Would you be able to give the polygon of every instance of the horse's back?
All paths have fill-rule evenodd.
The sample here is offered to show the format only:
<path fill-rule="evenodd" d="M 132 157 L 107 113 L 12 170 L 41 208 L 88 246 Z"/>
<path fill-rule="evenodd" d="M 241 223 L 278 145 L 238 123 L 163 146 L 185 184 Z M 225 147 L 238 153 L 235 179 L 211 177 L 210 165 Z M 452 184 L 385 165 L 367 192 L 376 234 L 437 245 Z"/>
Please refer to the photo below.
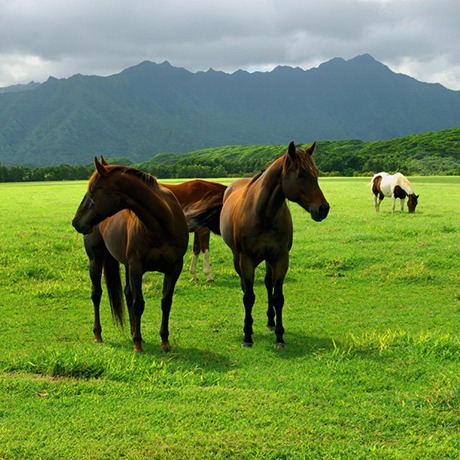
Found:
<path fill-rule="evenodd" d="M 380 194 L 387 197 L 391 196 L 393 191 L 393 187 L 394 175 L 391 175 L 385 172 L 381 172 L 376 174 L 375 174 L 372 180 L 372 191 L 376 196 Z"/>
<path fill-rule="evenodd" d="M 207 181 L 199 179 L 189 181 L 178 184 L 162 184 L 162 186 L 170 190 L 175 195 L 182 207 L 185 207 L 203 200 L 204 199 L 214 197 L 222 197 L 227 187 L 223 184 L 215 182 Z"/>

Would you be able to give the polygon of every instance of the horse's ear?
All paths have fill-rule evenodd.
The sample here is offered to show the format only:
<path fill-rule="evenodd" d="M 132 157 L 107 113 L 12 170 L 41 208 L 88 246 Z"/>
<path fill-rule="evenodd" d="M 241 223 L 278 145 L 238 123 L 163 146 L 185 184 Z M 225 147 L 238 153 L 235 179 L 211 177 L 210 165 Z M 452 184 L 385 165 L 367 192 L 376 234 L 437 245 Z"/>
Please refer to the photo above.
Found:
<path fill-rule="evenodd" d="M 312 155 L 315 149 L 316 145 L 316 140 L 311 146 L 307 147 L 305 151 L 310 155 Z"/>
<path fill-rule="evenodd" d="M 294 141 L 293 141 L 289 144 L 288 150 L 288 154 L 293 160 L 296 156 L 296 147 Z"/>
<path fill-rule="evenodd" d="M 109 164 L 105 159 L 102 154 L 101 157 L 101 164 L 105 166 Z"/>
<path fill-rule="evenodd" d="M 103 163 L 102 163 L 95 157 L 94 161 L 97 172 L 102 176 L 106 175 L 107 174 L 107 170 L 104 165 Z"/>

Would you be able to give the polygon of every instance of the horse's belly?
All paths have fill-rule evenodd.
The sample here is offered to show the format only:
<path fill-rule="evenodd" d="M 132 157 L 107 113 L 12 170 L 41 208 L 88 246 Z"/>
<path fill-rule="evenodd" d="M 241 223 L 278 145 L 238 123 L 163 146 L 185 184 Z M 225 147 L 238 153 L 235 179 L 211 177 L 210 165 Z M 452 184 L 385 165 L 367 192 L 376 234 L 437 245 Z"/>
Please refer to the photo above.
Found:
<path fill-rule="evenodd" d="M 381 191 L 385 197 L 390 197 L 392 194 L 391 184 L 382 180 L 381 187 Z"/>

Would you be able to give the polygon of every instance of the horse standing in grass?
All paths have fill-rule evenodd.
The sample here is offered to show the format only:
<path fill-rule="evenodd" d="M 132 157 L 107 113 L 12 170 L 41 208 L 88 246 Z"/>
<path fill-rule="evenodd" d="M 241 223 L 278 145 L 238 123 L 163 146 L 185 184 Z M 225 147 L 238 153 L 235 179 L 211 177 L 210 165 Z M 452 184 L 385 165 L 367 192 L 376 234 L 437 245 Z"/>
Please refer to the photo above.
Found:
<path fill-rule="evenodd" d="M 376 211 L 379 212 L 380 202 L 386 197 L 392 197 L 392 214 L 395 211 L 396 199 L 400 199 L 401 212 L 404 212 L 404 203 L 407 196 L 408 200 L 407 205 L 409 213 L 414 213 L 418 202 L 419 195 L 415 195 L 414 191 L 409 181 L 403 174 L 399 173 L 392 175 L 385 172 L 381 172 L 374 175 L 371 181 L 371 189 L 374 196 L 374 206 Z"/>
<path fill-rule="evenodd" d="M 178 200 L 185 212 L 195 205 L 199 204 L 201 208 L 205 202 L 210 207 L 221 204 L 223 200 L 223 196 L 227 186 L 220 183 L 198 179 L 196 179 L 177 184 L 171 184 L 161 183 L 162 186 L 172 191 Z M 207 282 L 213 282 L 210 266 L 210 238 L 211 228 L 217 229 L 219 225 L 219 215 L 215 214 L 205 226 L 189 230 L 194 233 L 194 238 L 192 250 L 192 258 L 189 269 L 193 281 L 197 281 L 196 271 L 198 258 L 201 252 L 203 255 L 203 272 L 206 278 Z M 101 164 L 108 165 L 105 159 L 101 155 Z"/>
<path fill-rule="evenodd" d="M 227 187 L 220 183 L 196 179 L 178 184 L 160 184 L 172 191 L 185 211 L 199 202 L 201 207 L 205 200 L 209 206 L 222 203 L 224 193 Z M 208 282 L 214 281 L 211 273 L 210 264 L 210 228 L 218 228 L 219 224 L 219 215 L 216 214 L 213 222 L 208 222 L 206 226 L 193 229 L 194 235 L 192 259 L 189 269 L 193 281 L 197 280 L 196 272 L 198 256 L 201 252 L 203 255 L 203 272 Z"/>
<path fill-rule="evenodd" d="M 314 221 L 321 221 L 327 217 L 330 208 L 318 184 L 318 171 L 312 158 L 315 144 L 305 149 L 297 148 L 292 141 L 286 152 L 272 163 L 265 171 L 250 179 L 240 179 L 229 185 L 224 195 L 224 201 L 220 215 L 220 229 L 223 239 L 233 252 L 233 264 L 240 278 L 243 292 L 243 302 L 245 310 L 243 347 L 253 346 L 253 327 L 252 309 L 255 302 L 254 285 L 255 269 L 264 260 L 266 268 L 265 283 L 268 297 L 267 328 L 275 331 L 276 338 L 275 347 L 283 347 L 285 343 L 283 338 L 284 330 L 282 319 L 282 311 L 284 303 L 283 284 L 289 263 L 289 253 L 293 240 L 293 232 L 292 219 L 286 200 L 293 201 L 309 212 Z M 206 218 L 206 211 L 199 215 L 192 216 L 191 220 L 200 222 Z"/>
<path fill-rule="evenodd" d="M 127 301 L 131 330 L 135 352 L 142 352 L 141 318 L 145 304 L 142 292 L 142 277 L 146 271 L 157 271 L 164 274 L 162 297 L 161 303 L 162 315 L 160 334 L 162 342 L 161 349 L 166 352 L 170 350 L 169 337 L 169 318 L 175 286 L 183 267 L 183 257 L 187 250 L 189 233 L 184 214 L 180 205 L 173 193 L 159 184 L 154 177 L 147 175 L 136 169 L 123 166 L 112 166 L 104 164 L 95 159 L 96 171 L 89 180 L 88 189 L 76 213 L 72 223 L 76 230 L 84 235 L 85 248 L 90 262 L 89 267 L 92 284 L 92 299 L 94 307 L 94 335 L 97 342 L 102 342 L 102 330 L 100 322 L 101 276 L 104 271 L 112 313 L 119 324 L 123 326 L 123 298 L 119 267 L 120 262 L 126 267 L 126 279 L 125 296 Z"/>

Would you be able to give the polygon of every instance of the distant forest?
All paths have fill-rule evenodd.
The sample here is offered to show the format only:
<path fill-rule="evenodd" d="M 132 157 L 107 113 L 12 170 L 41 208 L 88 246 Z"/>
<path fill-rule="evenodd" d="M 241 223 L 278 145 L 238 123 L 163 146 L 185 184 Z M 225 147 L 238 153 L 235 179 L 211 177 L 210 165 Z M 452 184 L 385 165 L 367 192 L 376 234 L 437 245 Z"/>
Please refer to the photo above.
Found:
<path fill-rule="evenodd" d="M 368 176 L 381 171 L 394 172 L 399 171 L 406 175 L 460 175 L 460 127 L 446 130 L 426 133 L 384 141 L 366 142 L 359 140 L 327 141 L 318 141 L 314 156 L 318 167 L 322 176 Z M 161 179 L 170 178 L 215 178 L 252 176 L 269 165 L 274 159 L 285 151 L 288 146 L 276 145 L 265 146 L 257 145 L 231 146 L 201 150 L 183 154 L 161 153 L 142 163 L 134 163 L 128 158 L 106 158 L 109 162 L 134 166 Z M 50 181 L 63 180 L 87 180 L 94 170 L 93 164 L 77 166 L 65 165 L 36 167 L 18 166 L 6 167 L 0 164 L 0 182 Z"/>

